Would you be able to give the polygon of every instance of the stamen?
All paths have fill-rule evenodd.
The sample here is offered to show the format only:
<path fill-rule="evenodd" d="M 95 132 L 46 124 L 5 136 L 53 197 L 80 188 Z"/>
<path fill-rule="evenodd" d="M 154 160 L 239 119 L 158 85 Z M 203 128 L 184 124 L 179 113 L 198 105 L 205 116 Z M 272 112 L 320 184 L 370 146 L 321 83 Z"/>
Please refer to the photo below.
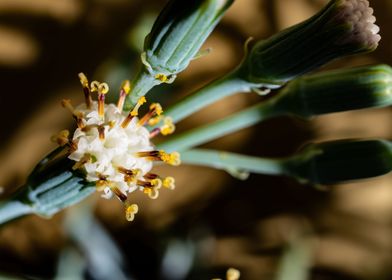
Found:
<path fill-rule="evenodd" d="M 125 204 L 125 216 L 127 221 L 133 221 L 136 213 L 138 213 L 138 205 L 136 204 L 129 204 L 127 201 Z"/>
<path fill-rule="evenodd" d="M 100 83 L 98 87 L 98 113 L 101 119 L 104 120 L 104 113 L 105 95 L 108 93 L 109 89 L 108 85 L 105 83 Z"/>
<path fill-rule="evenodd" d="M 69 134 L 70 134 L 68 130 L 62 130 L 57 134 L 52 136 L 51 139 L 52 141 L 56 143 L 60 146 L 64 146 L 69 143 Z"/>
<path fill-rule="evenodd" d="M 123 121 L 121 125 L 122 128 L 126 128 L 134 117 L 137 116 L 138 116 L 138 111 L 141 106 L 146 102 L 146 98 L 143 96 L 141 97 L 140 97 L 137 103 L 133 109 L 131 110 L 127 116 Z"/>
<path fill-rule="evenodd" d="M 69 99 L 63 99 L 61 103 L 63 107 L 69 110 L 73 116 L 75 120 L 78 127 L 82 129 L 86 126 L 85 125 L 83 121 L 83 116 L 81 112 L 77 112 L 72 105 L 71 100 Z"/>
<path fill-rule="evenodd" d="M 160 151 L 162 161 L 170 165 L 177 166 L 181 163 L 180 158 L 180 154 L 177 152 L 173 152 L 169 154 L 164 152 L 165 151 Z"/>
<path fill-rule="evenodd" d="M 160 128 L 161 134 L 165 136 L 171 134 L 175 131 L 175 126 L 171 117 L 165 117 L 164 120 L 164 125 Z"/>
<path fill-rule="evenodd" d="M 151 199 L 155 199 L 158 198 L 159 194 L 159 189 L 161 188 L 162 184 L 162 180 L 158 178 L 156 178 L 151 180 L 145 181 L 138 180 L 137 183 L 140 186 L 144 187 L 143 192 L 148 195 Z"/>
<path fill-rule="evenodd" d="M 136 156 L 140 157 L 144 157 L 149 160 L 160 161 L 162 161 L 168 164 L 175 166 L 179 165 L 181 163 L 180 158 L 180 154 L 177 152 L 173 152 L 169 154 L 162 150 L 161 151 L 153 150 L 155 151 L 150 151 L 140 152 L 136 153 Z"/>
<path fill-rule="evenodd" d="M 96 181 L 96 185 L 97 191 L 103 191 L 105 187 L 109 186 L 109 181 L 108 183 L 107 178 L 108 176 L 102 174 L 98 174 L 99 180 Z"/>
<path fill-rule="evenodd" d="M 159 123 L 161 120 L 163 116 L 161 115 L 159 116 L 157 116 L 152 118 L 148 121 L 148 125 L 151 126 L 153 126 Z"/>
<path fill-rule="evenodd" d="M 121 112 L 122 112 L 124 104 L 126 97 L 127 94 L 129 94 L 130 88 L 130 81 L 128 80 L 126 80 L 122 83 L 119 95 L 118 104 L 117 102 L 117 107 L 120 113 Z"/>
<path fill-rule="evenodd" d="M 82 72 L 78 74 L 79 78 L 83 88 L 85 99 L 86 106 L 89 110 L 90 109 L 92 104 L 92 100 L 90 88 L 88 84 L 88 80 L 84 73 L 82 73 Z"/>
<path fill-rule="evenodd" d="M 154 138 L 155 137 L 160 133 L 161 129 L 159 128 L 155 128 L 150 132 L 149 136 L 150 138 Z"/>
<path fill-rule="evenodd" d="M 137 180 L 137 185 L 138 185 L 145 188 L 161 188 L 162 184 L 162 180 L 158 178 L 153 179 L 144 181 L 141 180 Z"/>
<path fill-rule="evenodd" d="M 164 178 L 162 183 L 163 187 L 167 188 L 171 190 L 175 189 L 175 179 L 172 177 L 167 177 L 165 178 Z"/>
<path fill-rule="evenodd" d="M 72 115 L 75 115 L 75 111 L 74 107 L 73 107 L 70 99 L 64 99 L 61 101 L 61 105 L 65 108 L 70 111 Z"/>
<path fill-rule="evenodd" d="M 111 186 L 111 189 L 116 196 L 124 203 L 125 203 L 127 199 L 127 195 L 125 195 L 122 191 L 118 189 L 118 187 L 114 185 L 115 186 Z"/>
<path fill-rule="evenodd" d="M 124 181 L 128 183 L 133 182 L 134 182 L 136 177 L 141 173 L 141 170 L 139 169 L 132 169 L 134 170 L 123 168 L 125 167 L 119 167 L 117 168 L 120 173 L 124 174 Z"/>
<path fill-rule="evenodd" d="M 103 125 L 99 125 L 98 128 L 99 138 L 102 142 L 105 138 L 105 127 Z"/>
<path fill-rule="evenodd" d="M 143 116 L 138 122 L 138 125 L 141 126 L 145 125 L 154 115 L 158 115 L 157 116 L 161 115 L 163 111 L 161 105 L 158 103 L 154 103 L 152 104 L 151 104 L 149 109 L 150 109 L 148 113 Z"/>
<path fill-rule="evenodd" d="M 159 175 L 152 173 L 148 172 L 150 173 L 146 173 L 143 177 L 148 180 L 159 178 Z"/>
<path fill-rule="evenodd" d="M 72 169 L 75 170 L 76 170 L 82 167 L 83 165 L 91 160 L 91 155 L 89 154 L 85 154 L 80 160 L 73 165 Z"/>

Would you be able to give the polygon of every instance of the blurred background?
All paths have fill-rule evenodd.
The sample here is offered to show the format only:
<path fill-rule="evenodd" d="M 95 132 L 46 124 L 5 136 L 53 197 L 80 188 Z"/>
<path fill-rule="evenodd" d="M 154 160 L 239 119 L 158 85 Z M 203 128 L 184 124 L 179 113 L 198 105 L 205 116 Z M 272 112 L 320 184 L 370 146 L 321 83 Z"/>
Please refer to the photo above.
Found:
<path fill-rule="evenodd" d="M 392 179 L 390 175 L 360 182 L 319 189 L 298 183 L 290 178 L 252 175 L 245 181 L 240 181 L 221 171 L 186 165 L 176 168 L 160 168 L 160 173 L 174 176 L 177 182 L 175 191 L 162 192 L 158 200 L 151 200 L 141 193 L 131 194 L 132 201 L 139 204 L 139 211 L 134 222 L 126 223 L 121 202 L 101 199 L 98 193 L 81 204 L 47 219 L 30 215 L 0 228 L 0 277 L 8 279 L 199 279 L 224 278 L 226 269 L 233 266 L 241 271 L 241 279 L 274 279 L 283 280 L 322 279 L 392 279 Z M 84 99 L 77 75 L 82 70 L 89 78 L 107 81 L 115 99 L 121 80 L 131 78 L 143 44 L 143 39 L 166 0 L 0 0 L 0 120 L 0 184 L 3 197 L 7 197 L 22 184 L 36 163 L 55 146 L 50 140 L 50 136 L 65 128 L 72 128 L 72 117 L 59 105 L 62 98 L 71 98 L 75 105 Z M 165 107 L 211 80 L 230 70 L 241 61 L 244 41 L 251 36 L 257 39 L 265 38 L 314 14 L 328 1 L 321 0 L 236 0 L 203 48 L 213 48 L 210 54 L 191 63 L 190 67 L 180 75 L 174 84 L 160 87 L 149 94 L 149 100 L 159 100 Z M 333 114 L 306 121 L 284 117 L 273 119 L 208 144 L 207 147 L 266 157 L 278 157 L 290 155 L 307 142 L 349 138 L 392 138 L 392 110 L 387 108 Z M 392 64 L 392 35 L 391 31 L 392 0 L 371 0 L 383 39 L 375 52 L 334 62 L 323 69 L 380 63 Z M 206 108 L 179 124 L 178 132 L 220 118 L 249 105 L 263 97 L 252 94 L 238 94 Z"/>

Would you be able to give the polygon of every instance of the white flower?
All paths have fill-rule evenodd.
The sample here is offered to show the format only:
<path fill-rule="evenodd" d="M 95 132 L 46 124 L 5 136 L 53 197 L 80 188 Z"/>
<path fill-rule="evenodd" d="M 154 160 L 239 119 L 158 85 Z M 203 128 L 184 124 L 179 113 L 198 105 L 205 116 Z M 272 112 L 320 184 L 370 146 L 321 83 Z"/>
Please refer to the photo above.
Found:
<path fill-rule="evenodd" d="M 122 87 L 117 105 L 113 104 L 104 105 L 105 95 L 109 89 L 107 84 L 94 81 L 90 85 L 83 73 L 79 74 L 85 95 L 85 102 L 74 109 L 69 100 L 63 100 L 62 105 L 70 110 L 78 126 L 70 140 L 68 131 L 62 131 L 54 139 L 61 145 L 69 145 L 69 151 L 68 158 L 75 161 L 74 170 L 78 170 L 84 173 L 86 181 L 95 183 L 99 191 L 103 191 L 102 197 L 110 198 L 114 195 L 120 199 L 126 206 L 126 216 L 128 220 L 133 220 L 135 214 L 138 210 L 137 206 L 128 202 L 128 193 L 138 190 L 142 191 L 155 200 L 158 196 L 161 185 L 169 189 L 174 189 L 174 179 L 170 177 L 162 178 L 158 175 L 150 172 L 154 161 L 161 161 L 173 165 L 179 165 L 179 154 L 175 152 L 170 154 L 155 149 L 151 139 L 158 134 L 167 135 L 175 130 L 170 118 L 165 118 L 164 125 L 150 131 L 145 127 L 146 123 L 156 123 L 161 119 L 162 107 L 156 103 L 151 104 L 149 112 L 142 117 L 138 119 L 138 110 L 146 101 L 143 96 L 128 114 L 122 113 L 125 96 L 129 91 L 129 82 L 125 82 Z M 98 101 L 93 101 L 91 93 L 96 91 L 98 95 Z"/>

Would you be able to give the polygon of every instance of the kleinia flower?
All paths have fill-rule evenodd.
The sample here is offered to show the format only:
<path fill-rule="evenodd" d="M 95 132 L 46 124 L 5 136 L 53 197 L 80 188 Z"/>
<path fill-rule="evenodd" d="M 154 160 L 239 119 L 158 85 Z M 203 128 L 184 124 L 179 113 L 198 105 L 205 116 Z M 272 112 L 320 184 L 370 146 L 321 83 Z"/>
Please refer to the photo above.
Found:
<path fill-rule="evenodd" d="M 160 104 L 156 103 L 151 104 L 148 112 L 143 116 L 139 118 L 138 110 L 146 101 L 145 97 L 141 97 L 129 113 L 123 113 L 123 107 L 126 96 L 130 90 L 130 83 L 126 80 L 122 85 L 117 104 L 105 104 L 105 96 L 109 90 L 108 84 L 94 81 L 90 84 L 84 74 L 80 72 L 79 77 L 83 87 L 86 102 L 74 108 L 69 100 L 63 100 L 61 104 L 72 113 L 77 125 L 75 132 L 71 136 L 69 131 L 64 130 L 53 138 L 60 146 L 68 146 L 69 153 L 68 158 L 74 161 L 73 169 L 84 173 L 86 181 L 95 183 L 98 191 L 103 191 L 103 198 L 110 198 L 114 195 L 123 202 L 126 208 L 126 217 L 129 221 L 133 220 L 138 208 L 136 204 L 131 204 L 128 200 L 128 193 L 139 190 L 145 193 L 152 199 L 158 198 L 160 187 L 174 189 L 174 178 L 170 177 L 163 178 L 151 172 L 154 162 L 158 161 L 176 166 L 181 162 L 178 152 L 169 153 L 156 149 L 151 139 L 159 134 L 166 135 L 173 133 L 175 128 L 170 118 L 163 116 Z M 147 126 L 156 124 L 163 119 L 163 126 L 149 130 Z M 97 101 L 93 101 L 92 94 L 97 94 Z"/>

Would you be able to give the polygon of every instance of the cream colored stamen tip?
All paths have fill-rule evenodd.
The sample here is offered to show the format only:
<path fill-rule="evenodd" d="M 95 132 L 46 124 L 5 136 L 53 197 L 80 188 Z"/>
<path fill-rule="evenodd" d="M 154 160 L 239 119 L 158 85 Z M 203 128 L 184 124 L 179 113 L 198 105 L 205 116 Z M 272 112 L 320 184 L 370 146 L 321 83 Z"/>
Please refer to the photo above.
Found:
<path fill-rule="evenodd" d="M 155 109 L 155 112 L 158 116 L 162 114 L 163 112 L 162 106 L 158 103 L 153 103 L 150 107 L 151 110 Z"/>
<path fill-rule="evenodd" d="M 78 76 L 82 85 L 87 87 L 88 85 L 88 80 L 84 73 L 82 72 L 78 74 Z"/>
<path fill-rule="evenodd" d="M 139 98 L 138 102 L 139 104 L 143 104 L 147 102 L 146 98 L 143 96 Z"/>
<path fill-rule="evenodd" d="M 159 193 L 158 189 L 155 189 L 155 188 L 151 190 L 148 194 L 148 195 L 150 199 L 157 199 L 159 197 Z"/>
<path fill-rule="evenodd" d="M 100 85 L 101 84 L 97 81 L 92 81 L 90 85 L 91 89 L 91 91 L 95 92 L 96 91 L 97 91 Z"/>
<path fill-rule="evenodd" d="M 162 185 L 162 180 L 157 178 L 156 179 L 152 179 L 151 182 L 151 183 L 154 187 L 156 189 L 160 189 Z"/>
<path fill-rule="evenodd" d="M 61 101 L 61 105 L 64 107 L 68 107 L 67 106 L 71 105 L 71 100 L 69 99 L 64 99 Z"/>
<path fill-rule="evenodd" d="M 107 83 L 100 83 L 98 87 L 98 92 L 101 94 L 107 94 L 109 91 L 109 87 Z"/>
<path fill-rule="evenodd" d="M 174 152 L 170 154 L 170 160 L 169 164 L 174 165 L 172 166 L 176 166 L 180 165 L 181 162 L 180 155 L 178 152 Z"/>
<path fill-rule="evenodd" d="M 229 268 L 227 271 L 226 276 L 227 280 L 238 280 L 240 277 L 240 271 L 234 268 Z"/>
<path fill-rule="evenodd" d="M 122 86 L 121 86 L 123 90 L 124 90 L 126 94 L 128 94 L 130 90 L 130 82 L 129 80 L 125 80 L 124 82 L 123 80 Z"/>
<path fill-rule="evenodd" d="M 130 204 L 132 205 L 127 205 L 125 211 L 125 216 L 127 221 L 133 221 L 136 213 L 138 212 L 138 205 L 136 204 Z"/>
<path fill-rule="evenodd" d="M 167 177 L 163 179 L 163 183 L 162 183 L 164 187 L 169 189 L 171 190 L 175 189 L 175 180 L 174 178 L 169 176 L 170 177 Z"/>

